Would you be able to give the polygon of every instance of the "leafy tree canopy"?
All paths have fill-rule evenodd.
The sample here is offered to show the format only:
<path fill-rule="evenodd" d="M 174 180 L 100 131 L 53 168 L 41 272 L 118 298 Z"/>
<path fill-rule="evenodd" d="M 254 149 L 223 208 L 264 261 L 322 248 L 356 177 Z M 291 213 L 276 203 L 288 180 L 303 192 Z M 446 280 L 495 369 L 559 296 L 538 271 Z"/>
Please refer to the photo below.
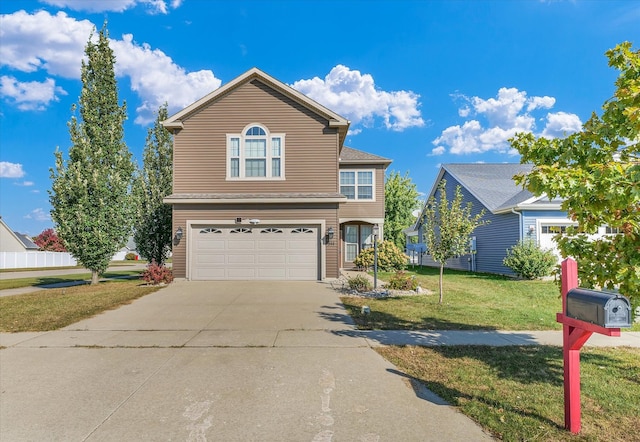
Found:
<path fill-rule="evenodd" d="M 172 234 L 172 206 L 163 203 L 163 198 L 171 194 L 172 190 L 172 169 L 173 163 L 171 134 L 160 124 L 168 118 L 167 106 L 166 102 L 159 110 L 153 127 L 148 130 L 145 148 L 143 156 L 143 169 L 137 173 L 134 188 L 134 195 L 136 203 L 136 217 L 134 239 L 139 253 L 149 261 L 162 265 L 165 261 L 171 248 Z"/>
<path fill-rule="evenodd" d="M 38 245 L 40 251 L 66 252 L 67 250 L 62 241 L 58 236 L 54 229 L 50 228 L 44 230 L 38 235 L 34 239 L 33 237 L 33 242 Z"/>
<path fill-rule="evenodd" d="M 412 212 L 419 207 L 418 191 L 416 186 L 409 176 L 408 172 L 402 177 L 398 171 L 392 171 L 387 178 L 385 184 L 385 206 L 384 237 L 392 242 L 404 251 L 406 239 L 403 230 L 411 226 L 414 221 Z"/>
<path fill-rule="evenodd" d="M 99 34 L 97 42 L 92 42 L 91 36 L 85 48 L 86 62 L 82 60 L 81 71 L 82 88 L 78 106 L 79 120 L 74 114 L 68 124 L 72 144 L 69 150 L 69 158 L 66 162 L 60 150 L 55 151 L 55 169 L 51 169 L 52 187 L 50 191 L 51 212 L 57 231 L 69 250 L 83 266 L 92 271 L 92 283 L 97 283 L 99 275 L 105 271 L 111 258 L 127 241 L 132 231 L 132 206 L 130 197 L 133 169 L 130 152 L 123 140 L 123 124 L 126 117 L 126 106 L 118 104 L 117 85 L 114 72 L 115 56 L 110 48 L 106 24 Z"/>
<path fill-rule="evenodd" d="M 470 236 L 477 227 L 489 223 L 481 219 L 485 213 L 484 209 L 476 215 L 472 215 L 472 203 L 463 204 L 463 196 L 460 185 L 456 186 L 455 196 L 452 201 L 448 200 L 446 188 L 446 180 L 442 180 L 438 187 L 439 199 L 437 200 L 432 196 L 429 200 L 424 213 L 425 239 L 427 249 L 433 260 L 440 264 L 439 294 L 439 303 L 443 302 L 443 279 L 444 265 L 448 259 L 461 256 L 469 252 Z"/>
<path fill-rule="evenodd" d="M 511 140 L 511 145 L 521 153 L 523 163 L 534 163 L 534 168 L 529 174 L 516 177 L 516 181 L 536 195 L 546 194 L 549 198 L 563 198 L 562 207 L 579 226 L 567 230 L 567 235 L 558 238 L 558 247 L 564 257 L 571 256 L 578 260 L 581 284 L 585 286 L 599 286 L 611 289 L 618 286 L 624 295 L 640 297 L 640 157 L 639 152 L 640 130 L 640 51 L 632 49 L 631 43 L 625 42 L 608 51 L 609 65 L 620 71 L 614 96 L 604 103 L 600 117 L 594 112 L 581 131 L 560 139 L 537 138 L 530 134 L 518 134 Z M 599 226 L 610 226 L 620 233 L 597 239 L 588 237 L 596 232 Z"/>

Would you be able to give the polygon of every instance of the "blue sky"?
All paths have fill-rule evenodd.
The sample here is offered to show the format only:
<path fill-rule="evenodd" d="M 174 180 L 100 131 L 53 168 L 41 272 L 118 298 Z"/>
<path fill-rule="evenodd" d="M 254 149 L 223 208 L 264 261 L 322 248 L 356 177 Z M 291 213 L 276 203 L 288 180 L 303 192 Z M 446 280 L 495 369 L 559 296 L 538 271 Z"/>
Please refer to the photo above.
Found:
<path fill-rule="evenodd" d="M 352 121 L 346 145 L 393 159 L 389 170 L 408 172 L 420 192 L 429 192 L 441 163 L 496 162 L 520 162 L 505 140 L 520 130 L 551 137 L 575 131 L 613 94 L 616 72 L 608 67 L 604 52 L 622 41 L 632 41 L 636 49 L 640 40 L 640 1 L 375 1 L 343 1 L 66 0 L 10 1 L 0 2 L 0 214 L 12 229 L 34 235 L 53 225 L 49 215 L 50 168 L 54 165 L 54 149 L 68 150 L 70 143 L 67 124 L 80 93 L 80 62 L 93 25 L 100 29 L 106 18 L 115 56 L 120 99 L 127 102 L 126 143 L 140 163 L 147 129 L 159 105 L 167 100 L 171 114 L 255 66 L 290 85 Z"/>

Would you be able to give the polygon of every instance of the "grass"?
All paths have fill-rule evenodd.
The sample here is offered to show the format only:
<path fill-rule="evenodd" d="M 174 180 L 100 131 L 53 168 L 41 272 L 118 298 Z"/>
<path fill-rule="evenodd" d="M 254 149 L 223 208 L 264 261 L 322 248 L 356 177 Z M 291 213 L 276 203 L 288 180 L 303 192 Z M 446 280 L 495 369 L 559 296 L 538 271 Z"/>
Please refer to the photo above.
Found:
<path fill-rule="evenodd" d="M 640 348 L 583 348 L 581 352 L 582 408 L 582 430 L 578 436 L 564 430 L 562 348 L 549 346 L 495 347 L 481 346 L 444 346 L 431 348 L 417 347 L 384 347 L 376 350 L 406 374 L 414 387 L 420 383 L 456 407 L 500 439 L 511 441 L 624 441 L 637 440 L 640 430 L 639 408 L 640 388 Z"/>
<path fill-rule="evenodd" d="M 414 329 L 447 330 L 561 330 L 561 325 L 556 322 L 556 313 L 562 310 L 558 285 L 552 281 L 535 281 L 517 280 L 497 275 L 465 272 L 446 269 L 444 277 L 444 297 L 443 304 L 438 304 L 438 268 L 420 267 L 408 273 L 415 274 L 420 286 L 437 294 L 376 299 L 347 296 L 341 300 L 360 329 Z M 365 316 L 360 313 L 362 305 L 369 305 L 371 313 Z M 391 273 L 379 273 L 379 278 L 385 280 Z M 640 331 L 640 324 L 636 324 L 629 330 Z"/>
<path fill-rule="evenodd" d="M 104 311 L 116 308 L 157 290 L 159 287 L 143 286 L 139 280 L 120 280 L 105 282 L 95 285 L 85 285 L 56 289 L 50 289 L 22 295 L 0 297 L 0 332 L 50 331 L 61 328 Z"/>
<path fill-rule="evenodd" d="M 51 284 L 74 281 L 85 281 L 91 279 L 91 273 L 83 273 L 81 274 L 74 274 L 50 276 L 42 276 L 27 278 L 4 279 L 0 281 L 0 290 L 25 287 L 46 285 Z M 137 276 L 142 272 L 139 270 L 123 270 L 119 271 L 107 272 L 101 277 L 107 278 L 133 276 Z"/>

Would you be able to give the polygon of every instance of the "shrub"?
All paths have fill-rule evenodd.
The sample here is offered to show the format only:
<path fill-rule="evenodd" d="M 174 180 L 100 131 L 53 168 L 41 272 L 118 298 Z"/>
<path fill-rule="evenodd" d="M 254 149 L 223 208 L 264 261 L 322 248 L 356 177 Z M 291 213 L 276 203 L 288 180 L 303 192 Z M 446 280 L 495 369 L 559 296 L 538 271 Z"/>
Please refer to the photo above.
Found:
<path fill-rule="evenodd" d="M 550 275 L 557 264 L 557 258 L 552 251 L 539 248 L 534 242 L 529 240 L 529 241 L 520 242 L 516 245 L 507 250 L 507 255 L 503 261 L 503 264 L 511 269 L 519 276 L 526 279 L 534 279 Z"/>
<path fill-rule="evenodd" d="M 378 243 L 378 269 L 385 271 L 397 271 L 405 269 L 407 264 L 407 257 L 402 250 L 395 245 L 392 241 L 383 241 Z M 354 261 L 354 264 L 366 270 L 374 266 L 374 248 L 370 247 L 361 251 Z"/>
<path fill-rule="evenodd" d="M 125 260 L 136 260 L 137 255 L 135 253 L 131 252 L 130 252 L 125 255 Z"/>
<path fill-rule="evenodd" d="M 348 279 L 348 285 L 350 289 L 355 290 L 360 292 L 364 292 L 372 290 L 372 284 L 367 276 L 363 275 L 357 275 Z"/>
<path fill-rule="evenodd" d="M 388 282 L 386 283 L 386 287 L 390 289 L 397 290 L 416 290 L 418 286 L 418 282 L 415 277 L 415 275 L 410 275 L 403 271 L 399 271 L 390 277 Z"/>
<path fill-rule="evenodd" d="M 159 265 L 153 260 L 142 273 L 142 279 L 149 284 L 157 285 L 163 283 L 167 284 L 173 282 L 173 275 L 171 270 L 163 265 Z"/>

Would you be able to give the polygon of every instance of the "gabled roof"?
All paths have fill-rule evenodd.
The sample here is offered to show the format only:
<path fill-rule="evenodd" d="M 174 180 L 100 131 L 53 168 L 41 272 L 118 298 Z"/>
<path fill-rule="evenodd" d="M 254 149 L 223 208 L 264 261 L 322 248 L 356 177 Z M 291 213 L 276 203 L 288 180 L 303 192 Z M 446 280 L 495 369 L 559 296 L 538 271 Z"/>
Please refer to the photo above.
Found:
<path fill-rule="evenodd" d="M 21 234 L 12 230 L 3 220 L 2 216 L 0 216 L 0 228 L 3 228 L 10 235 L 14 237 L 19 243 L 23 245 L 26 250 L 38 250 L 39 248 L 27 235 Z"/>
<path fill-rule="evenodd" d="M 372 154 L 359 150 L 350 147 L 344 146 L 340 153 L 340 160 L 341 164 L 360 164 L 364 163 L 379 164 L 384 164 L 387 166 L 393 161 L 387 158 Z"/>
<path fill-rule="evenodd" d="M 259 69 L 254 67 L 243 74 L 239 76 L 173 115 L 166 120 L 162 122 L 163 126 L 169 130 L 176 129 L 181 129 L 183 126 L 182 121 L 188 118 L 193 114 L 217 99 L 227 94 L 238 87 L 251 81 L 257 80 L 274 89 L 312 111 L 327 119 L 330 127 L 336 127 L 339 132 L 340 146 L 344 141 L 350 122 L 345 118 L 327 108 L 282 82 L 267 74 Z"/>
<path fill-rule="evenodd" d="M 15 236 L 22 242 L 26 249 L 31 250 L 38 250 L 39 246 L 34 243 L 29 236 L 14 231 Z"/>
<path fill-rule="evenodd" d="M 536 197 L 530 192 L 515 183 L 513 177 L 518 174 L 530 172 L 533 168 L 532 164 L 502 163 L 495 164 L 485 163 L 455 164 L 442 164 L 440 172 L 428 197 L 433 196 L 445 172 L 449 173 L 461 185 L 482 203 L 491 213 L 501 213 L 523 208 L 538 209 L 543 208 L 551 210 L 560 210 L 561 200 L 550 201 L 544 196 Z"/>

